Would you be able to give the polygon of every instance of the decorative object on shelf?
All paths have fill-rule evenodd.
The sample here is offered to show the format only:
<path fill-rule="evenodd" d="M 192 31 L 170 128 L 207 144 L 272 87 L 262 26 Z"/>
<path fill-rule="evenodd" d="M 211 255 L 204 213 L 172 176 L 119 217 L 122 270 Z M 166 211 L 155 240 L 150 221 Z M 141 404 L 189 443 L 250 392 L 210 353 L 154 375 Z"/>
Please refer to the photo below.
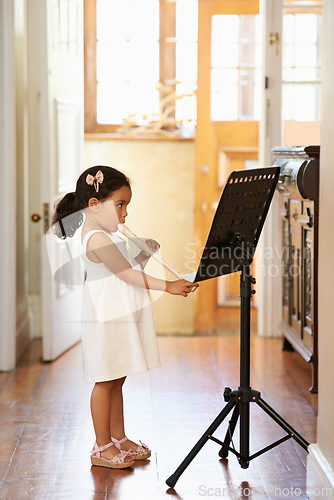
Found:
<path fill-rule="evenodd" d="M 166 137 L 193 137 L 195 130 L 195 125 L 194 120 L 190 119 L 186 120 L 178 120 L 174 117 L 176 108 L 176 101 L 188 97 L 193 97 L 195 93 L 190 93 L 178 94 L 175 89 L 177 83 L 181 83 L 176 80 L 172 80 L 165 84 L 158 82 L 156 88 L 159 92 L 160 97 L 159 102 L 159 113 L 153 114 L 151 120 L 146 114 L 139 117 L 136 115 L 130 115 L 123 120 L 123 124 L 116 129 L 116 133 L 125 134 L 129 136 L 144 135 L 158 135 Z M 139 124 L 140 121 L 147 122 L 143 124 Z"/>

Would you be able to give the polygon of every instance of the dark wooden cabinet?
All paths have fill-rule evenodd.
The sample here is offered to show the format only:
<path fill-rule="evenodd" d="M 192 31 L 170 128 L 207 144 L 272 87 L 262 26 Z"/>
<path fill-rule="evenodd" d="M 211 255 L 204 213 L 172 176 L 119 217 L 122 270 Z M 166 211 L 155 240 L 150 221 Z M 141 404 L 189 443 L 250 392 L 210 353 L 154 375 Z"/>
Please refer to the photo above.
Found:
<path fill-rule="evenodd" d="M 319 199 L 318 191 L 319 179 L 319 158 L 320 150 L 319 146 L 307 146 L 309 147 L 274 148 L 273 153 L 276 157 L 275 166 L 280 166 L 281 172 L 277 189 L 280 193 L 282 248 L 282 319 L 280 325 L 284 340 L 283 349 L 294 349 L 299 352 L 306 361 L 312 363 L 313 369 L 311 392 L 317 392 L 318 388 L 318 309 L 317 305 L 318 285 L 318 221 Z"/>

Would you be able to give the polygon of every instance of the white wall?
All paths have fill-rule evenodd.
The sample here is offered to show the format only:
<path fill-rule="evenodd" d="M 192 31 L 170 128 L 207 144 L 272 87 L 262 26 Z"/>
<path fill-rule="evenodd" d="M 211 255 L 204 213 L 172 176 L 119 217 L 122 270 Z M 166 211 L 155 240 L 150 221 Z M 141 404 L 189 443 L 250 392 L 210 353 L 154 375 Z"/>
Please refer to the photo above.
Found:
<path fill-rule="evenodd" d="M 128 212 L 127 225 L 139 236 L 153 237 L 161 244 L 162 255 L 182 273 L 191 272 L 186 268 L 187 244 L 194 242 L 195 167 L 195 147 L 193 141 L 149 140 L 127 140 L 86 140 L 85 145 L 85 168 L 98 164 L 114 166 L 129 176 L 132 182 L 133 197 Z M 157 331 L 161 333 L 173 333 L 191 334 L 194 329 L 194 296 L 189 295 L 187 299 L 164 294 L 159 300 L 153 302 L 153 307 Z M 170 275 L 166 279 L 177 279 Z"/>
<path fill-rule="evenodd" d="M 321 133 L 320 170 L 320 210 L 319 233 L 319 412 L 317 426 L 317 444 L 311 447 L 308 463 L 308 480 L 309 486 L 319 486 L 331 484 L 334 492 L 334 427 L 333 423 L 334 413 L 334 392 L 333 388 L 334 374 L 334 335 L 332 309 L 333 297 L 334 269 L 333 265 L 334 245 L 333 219 L 334 213 L 334 160 L 333 151 L 334 117 L 334 54 L 333 50 L 334 44 L 334 0 L 324 0 L 323 53 L 322 108 Z"/>
<path fill-rule="evenodd" d="M 333 265 L 334 243 L 333 218 L 334 214 L 334 169 L 333 146 L 334 122 L 334 94 L 333 90 L 334 76 L 334 32 L 333 28 L 334 18 L 334 4 L 333 0 L 326 0 L 324 6 L 324 44 L 323 67 L 323 84 L 322 88 L 323 102 L 321 145 L 320 192 L 320 211 L 319 234 L 320 243 L 319 260 L 319 332 L 320 382 L 318 432 L 318 444 L 334 466 L 334 429 L 333 425 L 334 409 L 334 392 L 333 388 L 334 374 L 334 365 L 333 361 L 334 349 L 334 335 L 332 309 L 328 299 L 333 300 L 334 269 Z"/>

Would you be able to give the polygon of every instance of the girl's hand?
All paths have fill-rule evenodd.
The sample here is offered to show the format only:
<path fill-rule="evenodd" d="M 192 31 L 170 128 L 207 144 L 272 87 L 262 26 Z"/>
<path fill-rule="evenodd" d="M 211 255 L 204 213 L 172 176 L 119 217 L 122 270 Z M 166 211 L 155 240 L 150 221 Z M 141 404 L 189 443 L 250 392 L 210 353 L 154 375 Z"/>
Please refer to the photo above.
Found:
<path fill-rule="evenodd" d="M 173 295 L 180 295 L 186 297 L 187 297 L 190 292 L 195 288 L 199 286 L 197 283 L 191 283 L 188 281 L 181 279 L 180 280 L 174 281 L 167 281 L 166 284 L 166 292 L 167 292 Z"/>
<path fill-rule="evenodd" d="M 160 245 L 156 240 L 152 239 L 147 239 L 145 242 L 149 248 L 152 252 L 156 252 L 159 250 L 160 246 Z M 144 251 L 143 250 L 143 255 L 148 258 L 151 256 L 151 255 Z"/>

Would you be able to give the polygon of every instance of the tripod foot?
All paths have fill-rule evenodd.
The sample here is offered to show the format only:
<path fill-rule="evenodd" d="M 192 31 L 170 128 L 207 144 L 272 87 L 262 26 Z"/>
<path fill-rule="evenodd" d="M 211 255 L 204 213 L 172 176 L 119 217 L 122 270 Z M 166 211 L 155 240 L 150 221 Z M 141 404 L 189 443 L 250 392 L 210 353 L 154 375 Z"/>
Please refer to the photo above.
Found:
<path fill-rule="evenodd" d="M 174 474 L 171 475 L 166 481 L 166 483 L 169 487 L 174 488 L 174 487 L 176 483 L 179 478 L 179 476 L 174 473 Z"/>
<path fill-rule="evenodd" d="M 249 466 L 249 461 L 247 461 L 244 459 L 240 458 L 239 461 L 239 463 L 242 469 L 247 469 Z"/>
<path fill-rule="evenodd" d="M 218 454 L 220 458 L 226 459 L 228 456 L 228 450 L 223 447 L 222 447 L 219 452 Z"/>

